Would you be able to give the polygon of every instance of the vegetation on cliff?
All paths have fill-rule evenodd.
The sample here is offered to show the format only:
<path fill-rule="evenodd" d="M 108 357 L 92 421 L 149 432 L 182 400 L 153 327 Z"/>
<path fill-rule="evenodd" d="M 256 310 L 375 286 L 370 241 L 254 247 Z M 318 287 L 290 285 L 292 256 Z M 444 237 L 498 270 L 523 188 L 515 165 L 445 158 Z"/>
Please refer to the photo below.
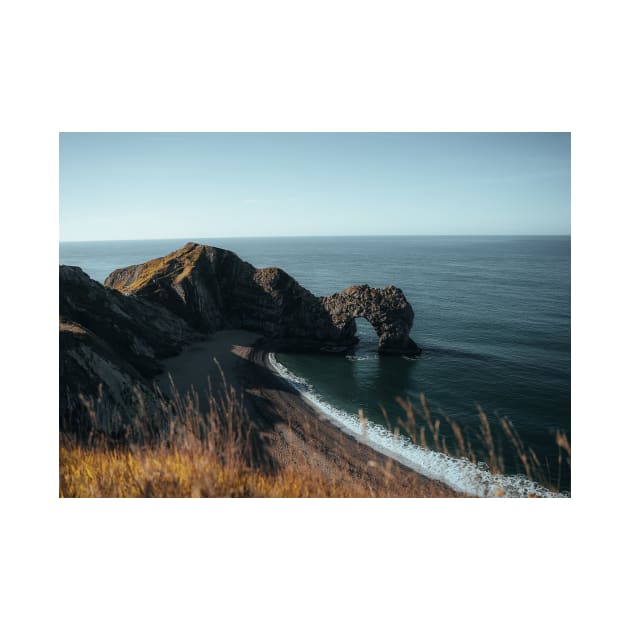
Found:
<path fill-rule="evenodd" d="M 283 460 L 270 465 L 261 461 L 254 453 L 251 426 L 243 404 L 233 388 L 229 388 L 219 397 L 210 397 L 208 413 L 200 412 L 199 400 L 193 392 L 186 396 L 175 395 L 170 402 L 164 401 L 161 408 L 162 420 L 159 430 L 154 418 L 136 417 L 129 431 L 114 438 L 100 428 L 103 424 L 96 401 L 83 399 L 91 424 L 84 440 L 62 432 L 60 440 L 59 492 L 61 497 L 385 497 L 452 496 L 442 484 L 429 481 L 423 485 L 424 494 L 400 482 L 399 465 L 391 459 L 385 467 L 374 461 L 367 461 L 362 472 L 338 465 L 316 466 L 292 440 L 283 441 Z"/>
<path fill-rule="evenodd" d="M 292 439 L 283 443 L 284 461 L 268 466 L 254 454 L 250 423 L 243 402 L 230 387 L 218 398 L 209 398 L 209 412 L 201 413 L 198 398 L 193 392 L 186 396 L 176 395 L 170 403 L 163 402 L 161 412 L 164 420 L 158 429 L 154 418 L 135 418 L 134 429 L 114 439 L 99 428 L 103 422 L 97 420 L 98 410 L 93 401 L 84 400 L 92 424 L 85 440 L 78 440 L 75 435 L 61 434 L 60 445 L 59 491 L 61 497 L 430 497 L 453 496 L 441 483 L 427 480 L 419 490 L 402 482 L 401 465 L 389 458 L 385 465 L 369 459 L 360 470 L 336 466 L 316 466 Z M 553 462 L 541 463 L 535 453 L 523 445 L 517 433 L 507 419 L 502 420 L 503 434 L 494 431 L 480 408 L 477 446 L 473 446 L 471 436 L 447 416 L 434 417 L 422 396 L 419 405 L 399 399 L 404 418 L 397 419 L 394 433 L 405 435 L 423 447 L 484 464 L 492 474 L 505 474 L 507 461 L 512 457 L 523 476 L 552 491 L 559 491 L 562 469 L 570 469 L 571 447 L 566 435 L 557 432 L 555 438 L 558 448 L 557 469 L 552 470 Z M 504 492 L 498 487 L 491 496 L 503 496 Z M 499 446 L 506 438 L 508 449 Z"/>

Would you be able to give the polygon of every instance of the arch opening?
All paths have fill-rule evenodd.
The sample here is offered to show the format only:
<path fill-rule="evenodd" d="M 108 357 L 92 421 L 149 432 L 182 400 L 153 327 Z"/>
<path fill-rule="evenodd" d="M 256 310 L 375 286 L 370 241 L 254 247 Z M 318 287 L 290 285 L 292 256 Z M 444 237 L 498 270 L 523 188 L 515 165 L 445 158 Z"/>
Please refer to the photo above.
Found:
<path fill-rule="evenodd" d="M 355 338 L 357 339 L 357 343 L 354 348 L 355 352 L 374 352 L 378 351 L 379 343 L 379 337 L 376 331 L 370 322 L 365 317 L 354 317 L 355 333 Z"/>

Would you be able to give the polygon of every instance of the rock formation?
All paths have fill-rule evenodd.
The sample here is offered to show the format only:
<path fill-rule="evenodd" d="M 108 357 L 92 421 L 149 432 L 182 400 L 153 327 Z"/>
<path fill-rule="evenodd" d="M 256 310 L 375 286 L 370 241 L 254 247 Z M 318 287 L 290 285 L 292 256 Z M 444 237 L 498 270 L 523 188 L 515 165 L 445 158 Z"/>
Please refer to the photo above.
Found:
<path fill-rule="evenodd" d="M 402 291 L 395 287 L 371 288 L 366 285 L 353 286 L 327 297 L 316 297 L 283 271 L 276 268 L 257 269 L 230 251 L 191 243 L 167 256 L 112 272 L 103 285 L 92 280 L 77 267 L 60 266 L 60 427 L 63 432 L 85 437 L 95 426 L 110 436 L 128 430 L 135 415 L 143 408 L 160 406 L 161 400 L 153 388 L 152 379 L 161 372 L 160 360 L 179 353 L 184 346 L 220 329 L 241 328 L 261 333 L 275 350 L 343 351 L 357 344 L 355 318 L 363 317 L 371 323 L 379 337 L 379 351 L 385 353 L 418 353 L 419 349 L 409 336 L 414 314 Z M 98 409 L 93 409 L 84 401 L 99 399 Z"/>
<path fill-rule="evenodd" d="M 85 438 L 93 427 L 113 434 L 127 427 L 142 404 L 150 407 L 158 404 L 151 381 L 161 370 L 159 359 L 179 353 L 184 346 L 202 337 L 181 319 L 171 314 L 167 309 L 136 297 L 127 297 L 92 280 L 78 267 L 60 266 L 60 324 L 60 429 L 65 433 L 70 433 Z M 89 406 L 89 401 L 96 403 L 93 409 Z"/>
<path fill-rule="evenodd" d="M 414 317 L 413 309 L 406 299 L 401 289 L 389 285 L 382 289 L 372 288 L 367 285 L 356 285 L 347 288 L 343 291 L 321 299 L 325 309 L 330 315 L 335 326 L 340 329 L 350 328 L 353 338 L 356 331 L 355 318 L 363 317 L 371 324 L 379 338 L 379 352 L 394 354 L 416 354 L 421 351 L 409 336 Z"/>
<path fill-rule="evenodd" d="M 296 350 L 343 351 L 357 344 L 355 318 L 364 317 L 371 323 L 379 337 L 379 351 L 386 353 L 418 353 L 419 349 L 409 336 L 414 314 L 402 291 L 395 287 L 371 288 L 366 285 L 349 287 L 342 292 L 323 298 L 317 297 L 302 287 L 289 275 L 277 268 L 256 269 L 232 252 L 212 247 L 189 243 L 181 249 L 165 257 L 111 272 L 104 284 L 128 295 L 134 295 L 164 306 L 204 334 L 223 328 L 242 328 L 262 333 L 280 348 Z"/>

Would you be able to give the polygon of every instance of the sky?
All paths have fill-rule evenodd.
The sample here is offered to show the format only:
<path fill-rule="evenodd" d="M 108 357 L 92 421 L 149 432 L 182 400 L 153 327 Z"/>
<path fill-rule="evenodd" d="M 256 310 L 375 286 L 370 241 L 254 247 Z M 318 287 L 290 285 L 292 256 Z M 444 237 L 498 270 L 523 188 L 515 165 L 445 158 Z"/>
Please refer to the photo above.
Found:
<path fill-rule="evenodd" d="M 570 133 L 89 133 L 61 133 L 60 138 L 60 241 L 272 236 L 432 234 L 570 234 Z"/>

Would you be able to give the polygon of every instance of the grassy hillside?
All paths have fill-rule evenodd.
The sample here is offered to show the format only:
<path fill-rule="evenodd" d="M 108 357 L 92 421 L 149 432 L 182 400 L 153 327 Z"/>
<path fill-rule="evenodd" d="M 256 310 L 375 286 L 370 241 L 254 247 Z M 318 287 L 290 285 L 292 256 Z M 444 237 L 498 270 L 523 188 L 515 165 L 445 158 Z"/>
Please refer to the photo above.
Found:
<path fill-rule="evenodd" d="M 92 402 L 84 401 L 94 419 L 94 428 L 88 440 L 79 441 L 67 434 L 60 437 L 59 493 L 61 497 L 421 497 L 444 496 L 444 487 L 436 482 L 428 482 L 420 491 L 400 483 L 399 464 L 390 460 L 385 467 L 374 461 L 367 461 L 363 471 L 337 464 L 314 466 L 293 439 L 284 439 L 281 446 L 283 461 L 272 466 L 262 465 L 253 452 L 251 436 L 246 428 L 250 426 L 242 403 L 231 389 L 221 400 L 210 399 L 208 413 L 201 414 L 196 396 L 176 397 L 163 411 L 169 415 L 163 431 L 142 436 L 141 426 L 156 426 L 137 418 L 129 433 L 133 439 L 115 441 L 96 430 L 97 411 Z M 422 446 L 476 462 L 483 461 L 492 473 L 505 472 L 505 455 L 497 445 L 506 440 L 510 446 L 510 454 L 518 463 L 522 474 L 552 489 L 558 488 L 559 479 L 552 483 L 549 463 L 544 467 L 533 452 L 525 447 L 507 419 L 501 419 L 502 436 L 497 436 L 483 411 L 479 408 L 479 427 L 476 435 L 470 436 L 446 416 L 433 417 L 423 396 L 418 406 L 401 399 L 399 403 L 404 413 L 404 420 L 399 420 L 393 432 L 405 434 Z M 570 462 L 570 443 L 564 434 L 557 434 L 558 472 Z"/>

